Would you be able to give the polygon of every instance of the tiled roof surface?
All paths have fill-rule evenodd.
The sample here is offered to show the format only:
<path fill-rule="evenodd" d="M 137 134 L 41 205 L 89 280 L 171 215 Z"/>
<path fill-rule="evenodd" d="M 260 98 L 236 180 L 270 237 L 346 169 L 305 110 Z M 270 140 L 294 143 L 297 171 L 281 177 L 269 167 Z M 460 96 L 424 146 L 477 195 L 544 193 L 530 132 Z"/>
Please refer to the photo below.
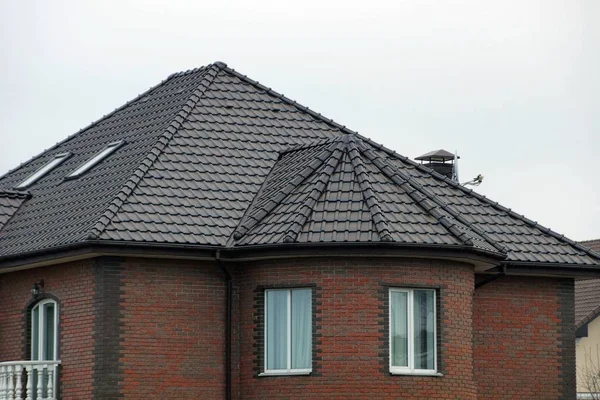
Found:
<path fill-rule="evenodd" d="M 596 316 L 600 314 L 600 279 L 589 279 L 585 280 L 580 280 L 575 282 L 575 316 L 576 326 L 578 327 L 588 322 Z M 583 245 L 600 253 L 600 239 L 580 242 Z"/>
<path fill-rule="evenodd" d="M 316 139 L 329 137 L 340 131 L 232 74 L 222 71 L 216 77 L 209 88 L 205 90 L 185 121 L 146 174 L 99 237 L 103 239 L 215 245 L 225 245 L 273 165 L 280 151 L 291 145 L 301 144 Z"/>
<path fill-rule="evenodd" d="M 4 226 L 11 218 L 16 212 L 25 200 L 27 200 L 29 197 L 28 193 L 25 193 L 13 191 L 5 191 L 0 193 L 0 238 L 2 234 L 1 231 Z"/>
<path fill-rule="evenodd" d="M 73 155 L 29 188 L 32 195 L 3 227 L 0 237 L 0 257 L 93 240 L 244 247 L 257 244 L 327 242 L 388 242 L 424 245 L 467 246 L 498 255 L 506 255 L 509 261 L 598 265 L 600 256 L 425 168 L 372 142 L 219 63 L 206 67 L 170 76 L 166 81 L 51 149 L 0 178 L 0 190 L 13 188 L 56 154 L 68 151 Z M 126 144 L 78 179 L 64 181 L 64 177 L 111 142 L 125 140 Z"/>
<path fill-rule="evenodd" d="M 420 188 L 400 169 L 391 169 L 386 161 L 378 155 L 372 145 L 366 143 L 354 134 L 346 134 L 328 142 L 318 142 L 312 147 L 308 146 L 283 153 L 264 183 L 261 191 L 234 235 L 236 245 L 325 242 L 395 242 L 407 244 L 458 246 L 468 246 L 502 255 L 502 250 L 459 221 L 453 213 L 440 207 L 438 199 Z"/>
<path fill-rule="evenodd" d="M 180 75 L 169 79 L 102 119 L 0 178 L 0 190 L 13 188 L 59 153 L 72 152 L 72 156 L 28 188 L 32 194 L 31 199 L 27 200 L 4 228 L 0 240 L 0 256 L 38 250 L 80 242 L 86 239 L 95 223 L 104 215 L 116 196 L 122 196 L 125 185 L 129 183 L 133 174 L 138 173 L 140 164 L 153 152 L 156 144 L 204 78 L 209 69 L 204 68 L 193 74 Z M 103 149 L 107 144 L 118 140 L 125 140 L 126 144 L 108 158 L 77 179 L 64 181 L 65 176 Z"/>

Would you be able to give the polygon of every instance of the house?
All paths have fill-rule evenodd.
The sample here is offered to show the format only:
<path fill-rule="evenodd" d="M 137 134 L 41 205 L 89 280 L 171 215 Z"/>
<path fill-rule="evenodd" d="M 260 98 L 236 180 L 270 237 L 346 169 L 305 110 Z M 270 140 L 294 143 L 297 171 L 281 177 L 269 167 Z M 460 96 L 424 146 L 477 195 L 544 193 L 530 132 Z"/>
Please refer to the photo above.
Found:
<path fill-rule="evenodd" d="M 600 279 L 586 279 L 576 281 L 575 288 L 575 300 L 576 344 L 577 386 L 578 398 L 600 398 L 600 378 L 592 376 L 600 374 Z M 582 245 L 586 246 L 595 251 L 600 251 L 600 239 L 580 242 Z M 588 393 L 595 393 L 594 397 Z"/>
<path fill-rule="evenodd" d="M 575 397 L 575 347 L 574 278 L 600 276 L 600 254 L 568 239 L 464 187 L 444 175 L 396 153 L 246 77 L 220 62 L 175 75 L 0 178 L 0 397 L 83 399 L 215 399 L 322 398 L 571 399 Z"/>

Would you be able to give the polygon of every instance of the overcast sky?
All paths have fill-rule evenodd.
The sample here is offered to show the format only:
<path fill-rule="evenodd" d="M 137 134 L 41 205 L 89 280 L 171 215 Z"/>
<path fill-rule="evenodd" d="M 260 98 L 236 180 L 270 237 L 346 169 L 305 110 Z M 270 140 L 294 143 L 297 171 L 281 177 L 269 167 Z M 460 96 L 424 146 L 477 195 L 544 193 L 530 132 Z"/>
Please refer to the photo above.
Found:
<path fill-rule="evenodd" d="M 485 180 L 477 191 L 575 240 L 600 238 L 600 157 L 600 0 L 482 0 L 306 1 L 120 1 L 0 0 L 0 175 L 13 168 L 176 72 L 221 60 L 242 73 L 404 155 L 412 158 L 434 149 L 459 150 L 461 182 L 483 173 Z"/>

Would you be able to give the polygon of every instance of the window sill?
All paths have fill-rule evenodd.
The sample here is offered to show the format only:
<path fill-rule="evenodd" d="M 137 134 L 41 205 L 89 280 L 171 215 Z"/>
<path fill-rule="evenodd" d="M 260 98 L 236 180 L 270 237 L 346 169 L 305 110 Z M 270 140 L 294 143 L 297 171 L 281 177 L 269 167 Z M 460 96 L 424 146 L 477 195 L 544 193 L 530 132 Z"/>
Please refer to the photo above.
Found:
<path fill-rule="evenodd" d="M 390 371 L 390 375 L 407 376 L 412 376 L 437 377 L 441 377 L 445 376 L 442 373 L 438 372 L 424 372 L 404 371 Z"/>
<path fill-rule="evenodd" d="M 258 376 L 261 377 L 265 377 L 286 376 L 306 376 L 311 375 L 312 371 L 313 370 L 301 370 L 297 371 L 284 371 L 264 372 L 259 374 Z"/>

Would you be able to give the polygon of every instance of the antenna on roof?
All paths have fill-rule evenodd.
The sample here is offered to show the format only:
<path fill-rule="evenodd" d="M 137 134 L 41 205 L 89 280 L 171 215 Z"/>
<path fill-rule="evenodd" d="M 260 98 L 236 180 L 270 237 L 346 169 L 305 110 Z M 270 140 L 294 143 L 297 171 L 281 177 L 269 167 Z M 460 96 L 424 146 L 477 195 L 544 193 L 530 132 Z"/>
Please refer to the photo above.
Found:
<path fill-rule="evenodd" d="M 477 175 L 477 176 L 470 181 L 462 183 L 463 186 L 471 185 L 472 186 L 478 186 L 482 183 L 484 176 L 480 174 Z"/>

